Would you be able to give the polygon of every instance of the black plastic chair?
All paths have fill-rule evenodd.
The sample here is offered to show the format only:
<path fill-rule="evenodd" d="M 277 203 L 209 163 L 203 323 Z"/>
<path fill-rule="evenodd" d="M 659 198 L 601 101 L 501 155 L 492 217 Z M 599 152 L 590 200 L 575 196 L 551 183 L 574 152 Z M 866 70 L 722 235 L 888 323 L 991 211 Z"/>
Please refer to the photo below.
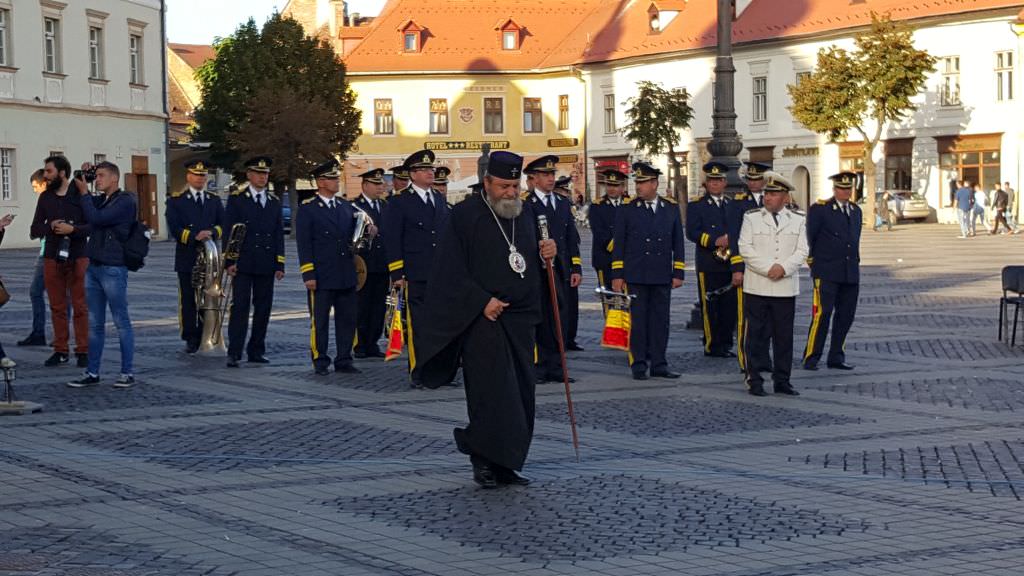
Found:
<path fill-rule="evenodd" d="M 1017 332 L 1018 322 L 1022 306 L 1024 306 L 1024 266 L 1005 266 L 1002 270 L 1001 276 L 1002 280 L 1002 296 L 1000 300 L 999 325 L 999 340 L 1002 341 L 1006 326 L 1009 322 L 1008 313 L 1008 306 L 1013 304 L 1014 308 L 1012 329 L 1009 333 L 1010 345 L 1014 347 Z"/>

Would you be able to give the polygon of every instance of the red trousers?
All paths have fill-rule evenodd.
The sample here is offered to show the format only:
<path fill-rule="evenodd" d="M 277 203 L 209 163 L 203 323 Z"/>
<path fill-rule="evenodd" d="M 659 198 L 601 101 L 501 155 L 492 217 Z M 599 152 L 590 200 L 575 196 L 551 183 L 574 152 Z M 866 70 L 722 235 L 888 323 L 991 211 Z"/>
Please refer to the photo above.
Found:
<path fill-rule="evenodd" d="M 44 282 L 50 303 L 54 334 L 54 352 L 69 354 L 69 338 L 68 305 L 72 305 L 73 313 L 76 354 L 88 354 L 88 316 L 85 292 L 85 277 L 89 258 L 82 257 L 64 262 L 49 258 L 44 259 Z"/>

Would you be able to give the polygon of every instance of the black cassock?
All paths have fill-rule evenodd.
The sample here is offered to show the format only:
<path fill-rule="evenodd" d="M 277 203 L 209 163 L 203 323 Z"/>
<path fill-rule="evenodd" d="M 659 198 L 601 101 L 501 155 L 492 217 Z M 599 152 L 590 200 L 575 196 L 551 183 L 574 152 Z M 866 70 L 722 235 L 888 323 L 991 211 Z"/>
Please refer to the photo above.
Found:
<path fill-rule="evenodd" d="M 509 266 L 509 247 L 482 195 L 472 195 L 453 209 L 441 237 L 427 290 L 424 318 L 414 335 L 417 354 L 415 369 L 426 387 L 438 387 L 450 381 L 461 360 L 467 399 L 469 426 L 455 429 L 456 444 L 463 453 L 512 470 L 520 470 L 526 458 L 534 427 L 535 403 L 534 347 L 536 326 L 541 320 L 541 263 L 539 258 L 536 225 L 528 208 L 514 221 L 498 219 L 510 240 L 514 226 L 514 244 L 528 264 L 523 278 Z M 484 317 L 483 311 L 492 296 L 510 304 L 495 323 Z"/>

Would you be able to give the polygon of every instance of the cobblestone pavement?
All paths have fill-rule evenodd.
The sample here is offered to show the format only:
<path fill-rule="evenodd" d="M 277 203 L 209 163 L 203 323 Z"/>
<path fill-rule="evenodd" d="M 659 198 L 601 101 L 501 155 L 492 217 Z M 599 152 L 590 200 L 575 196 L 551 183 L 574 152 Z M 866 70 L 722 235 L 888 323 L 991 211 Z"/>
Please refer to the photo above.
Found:
<path fill-rule="evenodd" d="M 455 576 L 477 574 L 721 575 L 725 576 L 1018 574 L 1024 573 L 1024 345 L 1012 349 L 995 338 L 1000 267 L 1024 262 L 1024 238 L 956 239 L 957 229 L 938 225 L 911 225 L 865 237 L 860 309 L 846 350 L 855 372 L 793 370 L 800 398 L 747 396 L 734 361 L 703 357 L 699 333 L 684 329 L 696 296 L 692 280 L 674 294 L 670 362 L 685 375 L 677 381 L 630 379 L 624 353 L 598 348 L 600 316 L 589 269 L 583 297 L 580 342 L 587 351 L 570 355 L 580 427 L 582 462 L 574 461 L 561 385 L 539 386 L 536 434 L 525 473 L 535 479 L 531 487 L 481 491 L 471 482 L 467 460 L 455 451 L 450 431 L 466 419 L 462 390 L 415 391 L 408 387 L 403 362 L 357 361 L 364 374 L 316 379 L 309 365 L 306 308 L 291 242 L 288 277 L 279 285 L 270 336 L 271 365 L 226 369 L 221 358 L 187 357 L 180 352 L 169 244 L 155 245 L 146 269 L 130 276 L 131 308 L 137 331 L 138 387 L 116 391 L 108 371 L 103 386 L 77 391 L 62 386 L 78 369 L 42 367 L 49 350 L 13 346 L 29 328 L 28 286 L 33 251 L 3 251 L 2 275 L 15 298 L 0 313 L 0 337 L 19 364 L 16 394 L 45 404 L 43 413 L 0 419 L 0 575 L 148 576 L 179 575 L 362 575 Z M 807 293 L 799 299 L 796 349 L 801 350 L 810 313 Z M 117 350 L 108 342 L 105 368 L 117 369 Z"/>

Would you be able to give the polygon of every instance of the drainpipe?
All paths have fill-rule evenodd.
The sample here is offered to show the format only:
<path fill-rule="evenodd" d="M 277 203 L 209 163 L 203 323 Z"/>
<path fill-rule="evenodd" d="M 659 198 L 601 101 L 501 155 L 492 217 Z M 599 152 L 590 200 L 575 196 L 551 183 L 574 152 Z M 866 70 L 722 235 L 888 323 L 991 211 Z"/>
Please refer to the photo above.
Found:
<path fill-rule="evenodd" d="M 160 13 L 161 11 L 161 30 L 162 48 L 161 52 L 162 66 L 162 77 L 164 124 L 164 140 L 163 149 L 164 171 L 164 182 L 165 198 L 167 193 L 169 184 L 170 163 L 169 154 L 170 145 L 169 140 L 169 114 L 167 66 L 167 46 L 166 23 L 166 0 L 161 0 Z M 161 202 L 157 201 L 155 208 L 157 213 L 156 218 L 156 222 L 160 222 L 161 218 L 160 210 Z"/>

